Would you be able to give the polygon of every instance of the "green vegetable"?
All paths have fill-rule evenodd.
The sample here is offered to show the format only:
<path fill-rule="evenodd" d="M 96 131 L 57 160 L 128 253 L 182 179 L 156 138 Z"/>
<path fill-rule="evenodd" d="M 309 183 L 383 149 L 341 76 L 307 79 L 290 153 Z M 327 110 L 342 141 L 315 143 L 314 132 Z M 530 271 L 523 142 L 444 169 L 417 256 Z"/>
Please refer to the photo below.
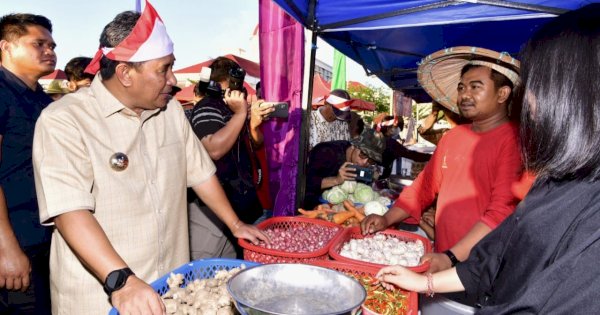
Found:
<path fill-rule="evenodd" d="M 376 197 L 378 197 L 378 194 L 373 191 L 370 186 L 358 183 L 354 193 L 354 199 L 359 203 L 363 203 L 363 204 L 373 200 Z"/>
<path fill-rule="evenodd" d="M 331 203 L 334 204 L 338 204 L 343 202 L 347 198 L 347 194 L 338 186 L 336 186 L 331 189 L 327 195 L 327 196 L 326 200 Z"/>
<path fill-rule="evenodd" d="M 375 214 L 383 216 L 388 210 L 388 208 L 377 201 L 370 201 L 365 204 L 364 209 L 365 215 Z"/>
<path fill-rule="evenodd" d="M 340 185 L 340 187 L 345 193 L 350 194 L 354 193 L 355 189 L 356 189 L 357 183 L 356 181 L 344 181 L 342 185 Z"/>

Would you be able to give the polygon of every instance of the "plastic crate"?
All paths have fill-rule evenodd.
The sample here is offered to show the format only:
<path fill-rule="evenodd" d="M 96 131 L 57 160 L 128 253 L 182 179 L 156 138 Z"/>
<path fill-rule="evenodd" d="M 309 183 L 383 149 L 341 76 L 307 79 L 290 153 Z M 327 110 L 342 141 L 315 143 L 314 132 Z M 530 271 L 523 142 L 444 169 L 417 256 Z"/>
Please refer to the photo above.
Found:
<path fill-rule="evenodd" d="M 339 271 L 348 275 L 361 276 L 370 276 L 374 277 L 379 269 L 375 267 L 358 265 L 346 262 L 338 261 L 333 261 L 318 261 L 310 262 L 310 264 L 334 270 Z M 407 295 L 408 305 L 405 315 L 418 315 L 418 293 L 409 291 L 404 291 Z M 362 309 L 362 315 L 378 315 L 378 313 L 371 311 L 363 306 Z"/>
<path fill-rule="evenodd" d="M 274 228 L 287 229 L 304 225 L 318 225 L 338 229 L 338 233 L 320 249 L 310 252 L 295 253 L 278 250 L 270 249 L 255 245 L 243 239 L 238 240 L 239 245 L 244 248 L 244 259 L 248 261 L 253 261 L 261 263 L 300 263 L 318 260 L 325 260 L 329 259 L 328 255 L 329 249 L 333 242 L 343 230 L 339 225 L 327 221 L 316 219 L 312 219 L 300 217 L 274 217 L 261 222 L 256 226 L 261 230 L 265 230 Z"/>
<path fill-rule="evenodd" d="M 385 265 L 372 263 L 345 257 L 340 255 L 341 248 L 344 244 L 352 239 L 362 239 L 369 236 L 363 236 L 359 226 L 347 229 L 338 235 L 331 246 L 329 252 L 329 254 L 334 260 L 347 262 L 358 265 L 374 267 L 378 269 L 387 265 Z M 417 234 L 391 229 L 387 229 L 377 233 L 397 238 L 403 241 L 412 241 L 421 240 L 424 246 L 425 254 L 431 252 L 431 242 L 427 239 Z M 412 270 L 412 271 L 421 273 L 427 271 L 429 268 L 429 262 L 427 262 L 417 266 L 405 268 Z"/>
<path fill-rule="evenodd" d="M 196 279 L 200 279 L 213 278 L 216 272 L 220 270 L 230 270 L 234 268 L 239 267 L 243 264 L 247 267 L 251 267 L 261 265 L 258 263 L 235 259 L 215 258 L 208 259 L 201 259 L 187 263 L 173 270 L 150 284 L 157 293 L 162 296 L 169 290 L 167 280 L 171 273 L 179 274 L 183 274 L 184 276 L 182 287 L 185 287 L 189 283 Z M 119 315 L 118 311 L 114 308 L 109 311 L 109 315 Z"/>

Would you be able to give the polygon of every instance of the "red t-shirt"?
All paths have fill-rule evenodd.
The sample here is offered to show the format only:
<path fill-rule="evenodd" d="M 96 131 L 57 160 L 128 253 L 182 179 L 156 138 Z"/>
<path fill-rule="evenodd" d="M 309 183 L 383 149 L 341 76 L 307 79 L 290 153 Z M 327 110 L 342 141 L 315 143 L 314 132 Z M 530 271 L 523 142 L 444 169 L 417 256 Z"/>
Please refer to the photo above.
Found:
<path fill-rule="evenodd" d="M 512 123 L 506 123 L 490 131 L 482 133 L 472 132 L 470 124 L 457 126 L 443 136 L 429 162 L 411 186 L 405 188 L 394 205 L 403 209 L 418 221 L 424 209 L 431 205 L 437 196 L 437 206 L 435 222 L 435 248 L 438 253 L 449 249 L 467 234 L 477 222 L 482 222 L 493 229 L 515 210 L 518 200 L 510 189 L 519 180 L 522 172 L 522 165 L 518 143 L 518 128 Z"/>

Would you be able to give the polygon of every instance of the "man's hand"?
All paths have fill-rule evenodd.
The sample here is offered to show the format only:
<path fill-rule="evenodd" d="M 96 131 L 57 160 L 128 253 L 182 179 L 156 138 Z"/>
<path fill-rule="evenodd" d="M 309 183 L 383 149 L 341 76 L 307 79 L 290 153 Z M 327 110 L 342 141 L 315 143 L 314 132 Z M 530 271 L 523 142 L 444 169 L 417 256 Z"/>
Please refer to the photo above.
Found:
<path fill-rule="evenodd" d="M 133 275 L 128 278 L 124 287 L 112 293 L 111 300 L 113 306 L 118 310 L 120 314 L 138 314 L 161 315 L 166 314 L 166 309 L 159 295 L 150 286 L 134 275 Z"/>
<path fill-rule="evenodd" d="M 247 103 L 243 93 L 241 91 L 226 89 L 224 100 L 232 112 L 236 113 L 247 113 L 248 109 L 248 103 Z"/>
<path fill-rule="evenodd" d="M 265 242 L 266 244 L 270 244 L 270 238 L 260 230 L 254 226 L 240 222 L 239 225 L 235 231 L 231 231 L 236 238 L 242 238 L 247 240 L 253 244 L 256 245 L 261 241 Z"/>
<path fill-rule="evenodd" d="M 424 263 L 428 261 L 431 264 L 427 272 L 432 273 L 452 268 L 452 264 L 449 257 L 445 254 L 441 253 L 429 253 L 421 256 L 420 264 Z"/>
<path fill-rule="evenodd" d="M 8 290 L 20 291 L 24 292 L 30 285 L 30 277 L 31 267 L 29 259 L 21 249 L 21 248 L 17 246 L 12 248 L 4 248 L 0 249 L 0 288 L 5 288 Z"/>
<path fill-rule="evenodd" d="M 257 128 L 263 121 L 268 119 L 268 114 L 275 110 L 272 103 L 265 103 L 264 100 L 253 101 L 250 110 L 250 128 Z"/>
<path fill-rule="evenodd" d="M 389 224 L 384 216 L 377 215 L 375 214 L 371 214 L 361 221 L 361 230 L 363 235 L 368 234 L 374 233 L 386 229 L 389 225 Z"/>

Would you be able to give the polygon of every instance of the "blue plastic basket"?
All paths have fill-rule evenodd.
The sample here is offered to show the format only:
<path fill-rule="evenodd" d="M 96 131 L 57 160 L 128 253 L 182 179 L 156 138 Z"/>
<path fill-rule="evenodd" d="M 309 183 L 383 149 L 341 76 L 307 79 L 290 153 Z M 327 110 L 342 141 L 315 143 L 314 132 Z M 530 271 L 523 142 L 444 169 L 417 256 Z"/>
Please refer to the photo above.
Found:
<path fill-rule="evenodd" d="M 208 259 L 201 259 L 187 263 L 171 271 L 165 275 L 151 283 L 152 288 L 161 296 L 169 290 L 167 280 L 171 273 L 180 274 L 184 275 L 183 283 L 182 286 L 185 287 L 190 282 L 196 279 L 200 279 L 213 278 L 216 272 L 220 270 L 228 270 L 239 267 L 243 264 L 247 267 L 251 267 L 261 265 L 258 263 L 235 259 L 215 258 Z M 109 315 L 119 315 L 118 311 L 114 308 L 109 311 Z"/>

